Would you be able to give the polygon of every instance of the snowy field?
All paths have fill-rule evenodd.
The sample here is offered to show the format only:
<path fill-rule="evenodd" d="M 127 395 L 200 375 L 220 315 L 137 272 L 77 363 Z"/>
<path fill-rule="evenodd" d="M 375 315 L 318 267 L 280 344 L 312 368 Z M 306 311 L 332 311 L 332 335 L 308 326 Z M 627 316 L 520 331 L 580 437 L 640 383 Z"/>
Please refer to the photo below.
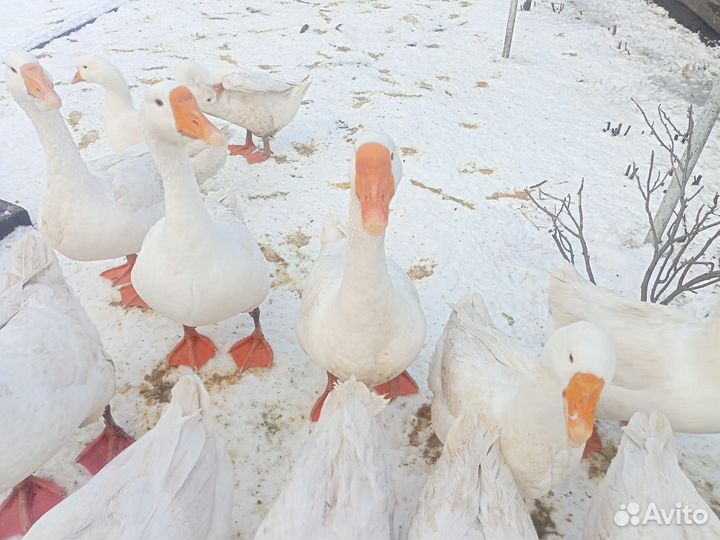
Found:
<path fill-rule="evenodd" d="M 547 274 L 560 260 L 549 236 L 535 227 L 543 221 L 528 200 L 501 196 L 543 181 L 548 192 L 574 192 L 584 176 L 586 224 L 598 282 L 635 298 L 650 253 L 640 247 L 647 228 L 636 186 L 622 174 L 632 160 L 644 166 L 654 145 L 631 98 L 651 112 L 659 104 L 681 121 L 688 103 L 700 108 L 717 73 L 718 54 L 656 7 L 641 0 L 567 0 L 561 13 L 554 12 L 549 1 L 538 0 L 531 11 L 518 13 L 511 59 L 500 58 L 508 2 L 484 0 L 192 1 L 32 0 L 3 15 L 0 50 L 37 45 L 96 16 L 98 20 L 33 51 L 55 79 L 72 132 L 87 159 L 110 152 L 103 135 L 101 89 L 88 85 L 70 85 L 78 55 L 91 52 L 106 55 L 125 72 L 138 103 L 147 85 L 170 76 L 180 59 L 193 58 L 235 68 L 259 69 L 293 81 L 310 73 L 314 82 L 297 117 L 273 142 L 275 158 L 254 167 L 232 155 L 215 184 L 239 193 L 247 221 L 274 267 L 273 288 L 263 308 L 263 328 L 276 353 L 272 370 L 239 374 L 226 349 L 252 329 L 246 314 L 201 330 L 213 339 L 221 352 L 200 373 L 217 407 L 235 469 L 235 537 L 249 539 L 281 489 L 298 448 L 308 436 L 310 408 L 325 385 L 325 373 L 308 359 L 293 336 L 301 283 L 319 249 L 318 233 L 326 213 L 347 214 L 347 171 L 353 135 L 360 126 L 381 128 L 393 136 L 403 155 L 405 176 L 393 203 L 387 242 L 388 253 L 415 278 L 429 324 L 426 346 L 409 371 L 422 387 L 422 394 L 393 402 L 385 415 L 398 502 L 395 526 L 403 539 L 422 486 L 440 450 L 429 424 L 430 395 L 426 382 L 431 354 L 449 314 L 448 305 L 470 290 L 482 291 L 498 326 L 538 353 L 545 336 Z M 112 402 L 115 419 L 137 438 L 153 427 L 179 373 L 166 369 L 165 356 L 180 336 L 180 326 L 154 313 L 119 308 L 119 293 L 97 274 L 119 262 L 80 263 L 62 259 L 64 272 L 94 321 L 117 368 L 118 393 Z M 0 197 L 24 206 L 35 219 L 45 186 L 43 154 L 30 122 L 0 84 Z M 529 505 L 543 538 L 580 538 L 585 512 L 621 436 L 618 424 L 602 423 L 605 454 L 592 456 L 555 492 Z M 714 510 L 720 513 L 720 436 L 677 436 L 682 467 Z M 76 454 L 103 429 L 99 422 L 79 431 L 73 441 L 40 471 L 72 492 L 87 481 L 90 475 L 74 461 Z M 697 167 L 709 191 L 720 189 L 720 136 L 713 134 Z M 703 318 L 718 304 L 717 290 L 708 290 L 676 303 L 687 312 Z M 628 135 L 614 137 L 603 130 L 608 122 L 633 125 Z M 0 256 L 4 260 L 13 238 L 3 241 Z M 243 131 L 236 129 L 234 143 L 242 142 Z"/>

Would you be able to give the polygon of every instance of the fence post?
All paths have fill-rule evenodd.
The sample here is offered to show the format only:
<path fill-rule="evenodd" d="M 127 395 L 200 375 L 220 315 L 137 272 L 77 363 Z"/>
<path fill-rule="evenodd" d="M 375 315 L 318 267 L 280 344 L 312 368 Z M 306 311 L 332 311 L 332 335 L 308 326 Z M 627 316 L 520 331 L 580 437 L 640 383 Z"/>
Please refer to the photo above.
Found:
<path fill-rule="evenodd" d="M 506 30 L 503 50 L 502 55 L 504 59 L 509 57 L 512 40 L 513 36 L 515 21 L 516 16 L 518 7 L 518 0 L 510 0 L 510 7 L 507 24 Z"/>

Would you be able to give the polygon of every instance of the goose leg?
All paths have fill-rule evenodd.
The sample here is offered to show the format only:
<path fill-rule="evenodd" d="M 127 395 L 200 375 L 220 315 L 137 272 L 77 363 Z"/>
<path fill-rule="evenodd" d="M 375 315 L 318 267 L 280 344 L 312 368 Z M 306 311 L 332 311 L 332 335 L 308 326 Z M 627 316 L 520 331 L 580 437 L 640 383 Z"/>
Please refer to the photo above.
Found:
<path fill-rule="evenodd" d="M 252 134 L 250 130 L 246 130 L 246 139 L 244 145 L 228 145 L 228 150 L 230 155 L 247 155 L 252 153 L 256 148 L 254 144 Z"/>
<path fill-rule="evenodd" d="M 590 437 L 587 441 L 584 449 L 582 458 L 584 459 L 595 453 L 599 453 L 603 450 L 603 446 L 596 425 L 594 425 L 592 433 Z"/>
<path fill-rule="evenodd" d="M 256 151 L 246 156 L 246 159 L 249 164 L 254 164 L 262 162 L 268 159 L 272 155 L 272 151 L 270 147 L 270 137 L 266 135 L 262 137 L 263 142 L 263 146 L 262 150 Z"/>
<path fill-rule="evenodd" d="M 130 278 L 133 266 L 134 266 L 137 256 L 136 254 L 126 255 L 126 263 L 117 267 L 112 268 L 105 271 L 100 274 L 103 278 L 110 280 L 113 286 L 120 287 L 130 283 Z"/>
<path fill-rule="evenodd" d="M 0 508 L 0 539 L 24 535 L 37 520 L 49 510 L 63 500 L 66 492 L 54 482 L 33 476 L 29 476 L 14 488 L 9 496 Z"/>
<path fill-rule="evenodd" d="M 92 474 L 94 475 L 126 448 L 136 441 L 120 427 L 116 423 L 111 415 L 110 406 L 107 405 L 103 416 L 105 423 L 105 427 L 101 435 L 91 442 L 79 455 L 76 460 Z"/>
<path fill-rule="evenodd" d="M 398 397 L 411 395 L 419 393 L 419 387 L 407 371 L 403 371 L 400 375 L 389 381 L 375 387 L 374 390 L 377 394 L 383 395 L 388 399 L 393 400 Z"/>
<path fill-rule="evenodd" d="M 135 289 L 131 282 L 121 286 L 120 285 L 121 301 L 122 308 L 128 309 L 135 307 L 142 309 L 149 309 L 149 306 L 144 302 Z"/>
<path fill-rule="evenodd" d="M 321 396 L 317 400 L 312 409 L 311 414 L 311 422 L 317 422 L 320 417 L 323 405 L 325 400 L 328 395 L 332 390 L 336 381 L 338 380 L 336 376 L 327 371 L 327 377 L 328 381 L 325 389 Z"/>
<path fill-rule="evenodd" d="M 260 322 L 260 311 L 257 307 L 250 314 L 254 322 L 254 330 L 251 335 L 241 340 L 231 347 L 230 354 L 235 361 L 239 369 L 244 370 L 250 368 L 267 368 L 272 365 L 273 357 L 273 350 L 263 334 Z"/>
<path fill-rule="evenodd" d="M 216 353 L 217 349 L 211 339 L 197 332 L 196 328 L 183 325 L 184 332 L 184 336 L 171 352 L 168 356 L 168 366 L 173 367 L 183 365 L 197 370 L 203 367 Z"/>

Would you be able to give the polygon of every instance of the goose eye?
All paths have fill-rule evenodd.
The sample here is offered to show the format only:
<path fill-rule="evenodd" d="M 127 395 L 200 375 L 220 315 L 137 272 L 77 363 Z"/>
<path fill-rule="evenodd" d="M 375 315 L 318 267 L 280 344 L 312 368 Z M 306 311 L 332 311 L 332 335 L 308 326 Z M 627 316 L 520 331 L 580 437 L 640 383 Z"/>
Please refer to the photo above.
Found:
<path fill-rule="evenodd" d="M 569 359 L 570 363 L 574 363 L 574 359 L 572 354 L 570 354 Z"/>
<path fill-rule="evenodd" d="M 207 102 L 211 102 L 211 98 L 209 96 L 206 100 Z"/>
<path fill-rule="evenodd" d="M 85 65 L 81 67 L 83 67 L 83 69 L 87 69 L 89 68 Z"/>
<path fill-rule="evenodd" d="M 158 106 L 163 106 L 163 104 L 162 100 L 158 99 L 156 99 L 155 102 Z"/>
<path fill-rule="evenodd" d="M 394 158 L 394 153 L 395 152 L 391 153 L 391 160 L 395 159 Z"/>
<path fill-rule="evenodd" d="M 13 73 L 17 74 L 17 70 L 13 67 L 10 68 Z"/>

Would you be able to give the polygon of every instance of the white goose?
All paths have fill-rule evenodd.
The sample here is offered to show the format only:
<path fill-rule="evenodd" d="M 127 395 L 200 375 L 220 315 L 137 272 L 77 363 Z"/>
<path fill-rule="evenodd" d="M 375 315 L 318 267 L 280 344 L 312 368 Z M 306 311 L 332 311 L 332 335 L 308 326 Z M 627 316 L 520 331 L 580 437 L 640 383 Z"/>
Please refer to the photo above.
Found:
<path fill-rule="evenodd" d="M 83 539 L 130 540 L 136 539 L 159 540 L 170 538 L 180 540 L 212 540 L 232 537 L 233 475 L 232 465 L 215 424 L 214 409 L 200 379 L 194 375 L 183 375 L 173 387 L 171 401 L 156 426 L 88 482 L 38 521 L 24 538 L 28 540 L 37 539 L 79 540 Z"/>
<path fill-rule="evenodd" d="M 695 433 L 720 433 L 720 408 L 707 406 L 716 401 L 720 380 L 720 310 L 707 320 L 695 320 L 670 307 L 632 300 L 590 283 L 581 278 L 569 263 L 561 266 L 552 273 L 548 292 L 551 315 L 556 328 L 582 320 L 596 325 L 608 334 L 617 352 L 618 359 L 615 377 L 603 396 L 598 409 L 598 417 L 626 421 L 637 411 L 659 410 L 667 417 L 676 431 Z"/>
<path fill-rule="evenodd" d="M 84 82 L 101 85 L 105 91 L 105 129 L 110 145 L 117 153 L 139 144 L 144 143 L 144 136 L 139 112 L 135 107 L 125 78 L 119 69 L 105 58 L 95 55 L 88 55 L 79 59 L 76 73 L 72 81 L 73 84 Z M 213 146 L 199 140 L 189 142 L 187 149 L 197 180 L 200 185 L 217 174 L 224 166 L 228 153 L 224 146 Z M 229 132 L 229 126 L 224 126 L 221 130 L 226 136 Z"/>
<path fill-rule="evenodd" d="M 593 495 L 591 508 L 586 518 L 583 538 L 587 540 L 715 540 L 720 537 L 720 521 L 683 472 L 679 465 L 673 432 L 669 421 L 661 412 L 635 412 L 626 427 L 616 456 L 611 463 L 604 478 Z M 665 519 L 661 513 L 665 513 L 669 522 L 656 522 Z"/>
<path fill-rule="evenodd" d="M 154 310 L 184 325 L 185 335 L 169 356 L 169 365 L 186 365 L 199 369 L 215 354 L 216 348 L 210 339 L 198 333 L 194 327 L 219 322 L 240 313 L 251 312 L 255 325 L 254 332 L 231 348 L 230 353 L 240 368 L 269 367 L 272 362 L 272 350 L 261 332 L 258 306 L 268 295 L 270 280 L 269 266 L 247 226 L 233 196 L 226 197 L 228 207 L 209 199 L 207 207 L 201 198 L 185 148 L 190 138 L 200 139 L 214 145 L 225 145 L 225 138 L 204 116 L 189 89 L 172 82 L 161 82 L 148 89 L 142 111 L 147 143 L 162 175 L 165 190 L 166 214 L 147 234 L 132 272 L 132 282 L 139 293 Z"/>
<path fill-rule="evenodd" d="M 349 170 L 350 183 L 349 226 L 347 236 L 339 230 L 336 217 L 327 218 L 321 239 L 321 252 L 304 283 L 301 306 L 296 325 L 296 334 L 301 345 L 308 355 L 328 372 L 327 388 L 316 404 L 311 414 L 313 421 L 318 418 L 322 402 L 337 377 L 344 380 L 353 376 L 371 387 L 391 398 L 416 393 L 419 388 L 405 370 L 416 358 L 424 343 L 426 327 L 425 319 L 416 289 L 404 271 L 385 255 L 385 231 L 388 224 L 389 206 L 402 176 L 401 159 L 392 139 L 381 131 L 363 130 L 358 136 Z"/>
<path fill-rule="evenodd" d="M 228 73 L 221 76 L 214 76 L 205 68 L 193 61 L 185 61 L 179 65 L 176 71 L 176 80 L 188 85 L 197 97 L 203 111 L 237 125 L 246 128 L 246 140 L 244 145 L 229 145 L 230 155 L 246 155 L 248 163 L 257 163 L 267 160 L 272 154 L 270 147 L 270 139 L 293 120 L 311 83 L 309 76 L 296 84 L 276 80 L 263 73 Z M 253 134 L 262 138 L 264 148 L 257 152 L 253 140 Z"/>
<path fill-rule="evenodd" d="M 526 506 L 519 492 L 510 470 L 502 457 L 498 436 L 479 425 L 477 416 L 464 414 L 458 418 L 448 433 L 443 451 L 423 489 L 417 511 L 409 531 L 408 540 L 510 540 L 537 540 L 538 536 Z"/>
<path fill-rule="evenodd" d="M 394 503 L 385 456 L 388 454 L 387 439 L 377 417 L 385 407 L 386 400 L 370 391 L 364 384 L 352 379 L 337 385 L 329 395 L 321 417 L 297 458 L 283 490 L 261 524 L 255 536 L 255 540 L 293 540 L 297 539 L 318 540 L 389 540 L 394 538 L 393 523 Z"/>
<path fill-rule="evenodd" d="M 51 481 L 29 476 L 59 451 L 80 426 L 95 422 L 114 394 L 115 377 L 113 364 L 105 353 L 98 333 L 65 281 L 54 253 L 45 240 L 35 233 L 27 233 L 15 247 L 5 289 L 0 295 L 0 348 L 2 355 L 0 362 L 0 407 L 3 417 L 0 427 L 0 494 L 20 482 L 0 509 L 0 538 L 25 533 L 34 520 L 64 497 L 64 491 Z M 100 443 L 96 443 L 97 452 L 101 450 Z"/>
<path fill-rule="evenodd" d="M 454 420 L 461 414 L 480 414 L 483 424 L 499 433 L 500 448 L 524 498 L 539 498 L 557 484 L 579 463 L 585 444 L 592 432 L 596 406 L 605 385 L 612 380 L 615 363 L 614 351 L 608 339 L 600 330 L 588 323 L 579 323 L 557 331 L 549 338 L 540 361 L 531 360 L 531 356 L 495 327 L 479 294 L 469 294 L 462 298 L 454 308 L 433 356 L 429 384 L 433 393 L 432 410 L 432 425 L 439 439 L 444 441 Z"/>
<path fill-rule="evenodd" d="M 147 231 L 161 217 L 163 210 L 163 194 L 160 176 L 151 155 L 146 151 L 134 149 L 85 164 L 59 111 L 61 102 L 48 75 L 33 56 L 28 53 L 16 52 L 8 55 L 5 68 L 6 84 L 12 96 L 33 122 L 45 154 L 47 165 L 47 189 L 42 200 L 39 223 L 40 229 L 56 250 L 73 260 L 88 261 L 111 259 L 126 256 L 127 264 L 102 274 L 120 288 L 124 307 L 144 306 L 130 284 L 130 273 L 137 252 Z"/>

